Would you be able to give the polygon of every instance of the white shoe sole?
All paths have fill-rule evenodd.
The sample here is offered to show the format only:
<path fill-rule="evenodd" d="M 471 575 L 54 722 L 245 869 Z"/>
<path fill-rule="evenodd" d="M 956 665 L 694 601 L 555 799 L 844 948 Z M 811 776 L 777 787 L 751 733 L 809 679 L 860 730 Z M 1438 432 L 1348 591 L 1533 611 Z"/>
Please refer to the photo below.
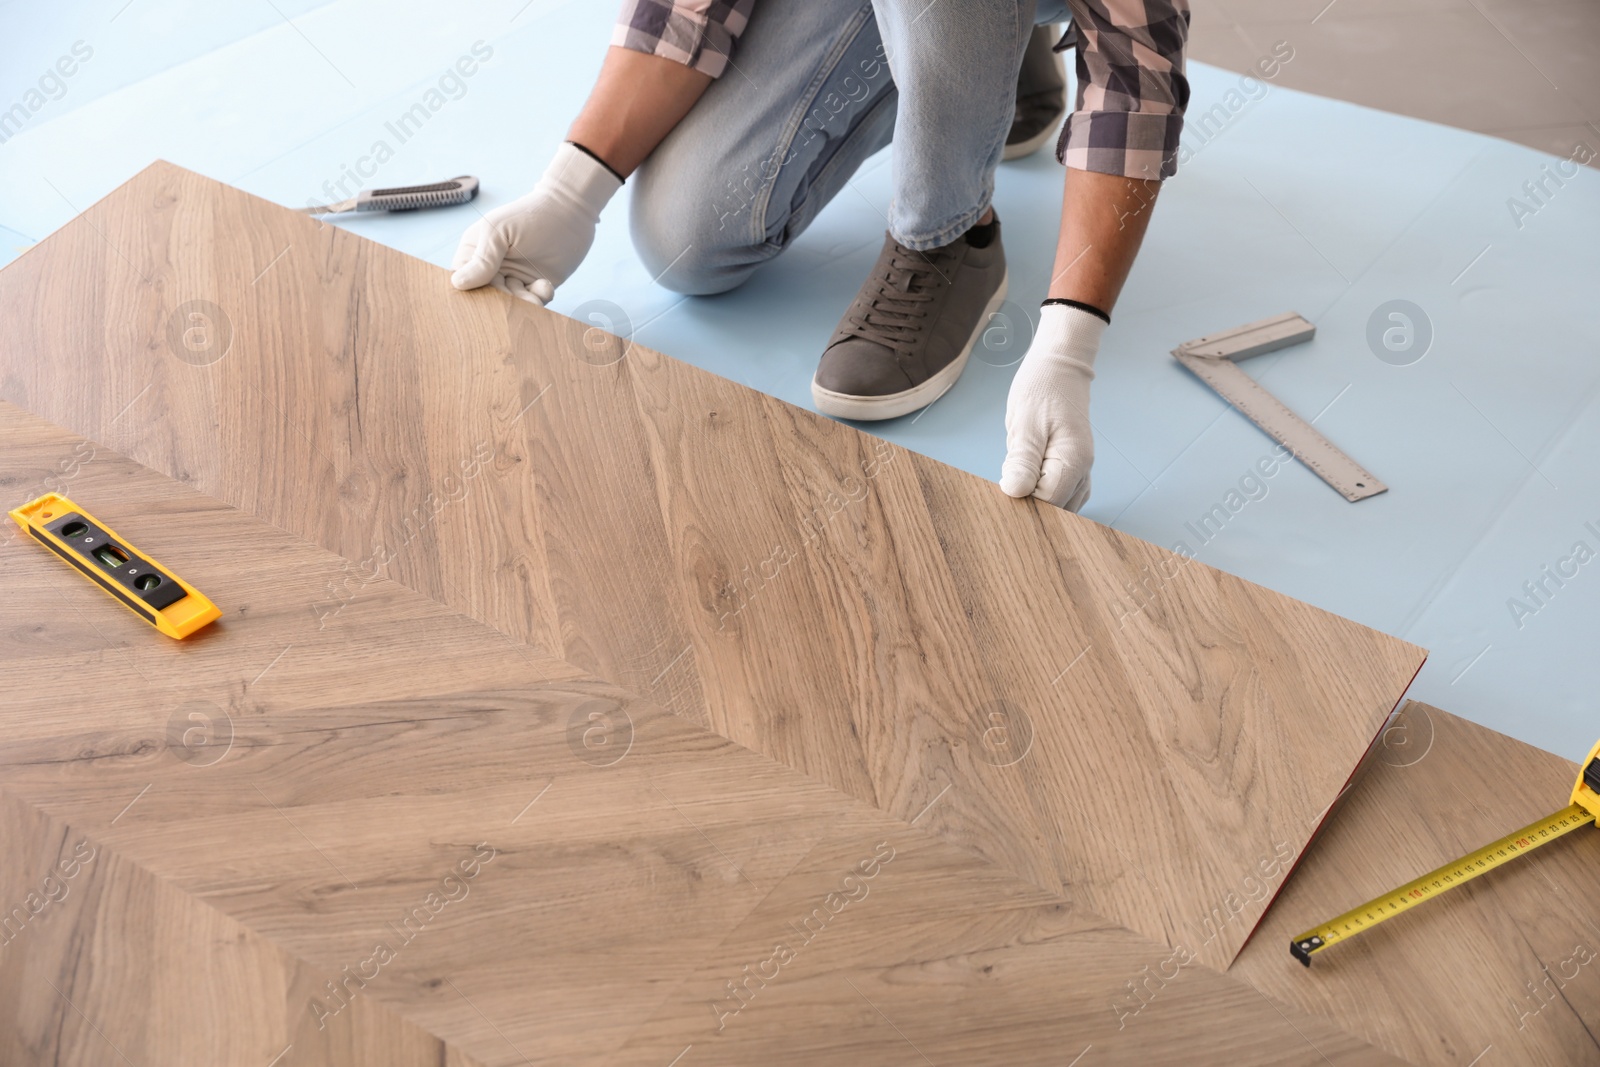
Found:
<path fill-rule="evenodd" d="M 1049 123 L 1043 131 L 1026 141 L 1012 145 L 1008 144 L 1003 148 L 1002 161 L 1009 161 L 1025 157 L 1034 153 L 1045 143 L 1056 136 L 1068 109 L 1066 88 L 1062 89 L 1062 117 Z M 1054 53 L 1054 65 L 1065 83 L 1065 64 L 1063 54 Z"/>
<path fill-rule="evenodd" d="M 1025 141 L 1006 145 L 1002 153 L 1002 161 L 1010 161 L 1026 157 L 1034 153 L 1047 142 L 1055 139 L 1060 128 L 1060 120 L 1053 122 L 1033 137 Z"/>
<path fill-rule="evenodd" d="M 909 414 L 930 405 L 952 387 L 962 374 L 972 352 L 992 316 L 1003 304 L 1007 293 L 1009 273 L 1008 268 L 962 351 L 951 363 L 922 383 L 899 393 L 867 397 L 839 393 L 825 389 L 813 381 L 812 394 L 816 410 L 833 417 L 862 421 L 881 421 Z"/>

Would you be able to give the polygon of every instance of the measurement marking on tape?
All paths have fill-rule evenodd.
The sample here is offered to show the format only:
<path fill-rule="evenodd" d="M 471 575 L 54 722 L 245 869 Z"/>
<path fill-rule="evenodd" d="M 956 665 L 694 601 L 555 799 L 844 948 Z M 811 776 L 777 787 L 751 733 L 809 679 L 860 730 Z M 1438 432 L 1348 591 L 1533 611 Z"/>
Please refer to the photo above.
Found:
<path fill-rule="evenodd" d="M 1291 939 L 1290 953 L 1308 967 L 1312 955 L 1336 943 L 1359 934 L 1407 910 L 1582 827 L 1595 824 L 1600 807 L 1600 743 L 1596 745 L 1582 766 L 1569 806 L 1416 879 Z"/>
<path fill-rule="evenodd" d="M 1358 501 L 1387 491 L 1388 487 L 1237 366 L 1237 361 L 1309 340 L 1315 334 L 1315 326 L 1296 313 L 1292 312 L 1185 342 L 1172 352 L 1176 359 L 1348 500 Z"/>

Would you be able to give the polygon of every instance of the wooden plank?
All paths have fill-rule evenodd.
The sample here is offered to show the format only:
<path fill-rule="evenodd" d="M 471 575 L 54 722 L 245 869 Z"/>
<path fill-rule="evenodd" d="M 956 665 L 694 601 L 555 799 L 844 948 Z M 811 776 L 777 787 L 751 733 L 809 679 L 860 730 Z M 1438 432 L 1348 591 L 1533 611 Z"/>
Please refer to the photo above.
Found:
<path fill-rule="evenodd" d="M 632 1036 L 613 1062 L 641 1067 L 668 1063 L 681 1054 L 680 1064 L 823 1063 L 1105 1064 L 1216 1063 L 1390 1064 L 1400 1062 L 1321 1020 L 1286 1009 L 1194 959 L 1105 922 L 923 834 L 908 832 L 875 813 L 860 813 L 814 849 Z M 825 921 L 828 897 L 848 887 L 850 902 Z M 844 882 L 865 861 L 874 876 Z"/>
<path fill-rule="evenodd" d="M 735 1063 L 898 1062 L 913 1053 L 985 1066 L 1054 1060 L 1063 1048 L 1094 1049 L 1097 1064 L 1184 1060 L 1196 1046 L 1229 1047 L 1235 1064 L 1387 1063 L 1388 1057 L 1315 1018 L 1271 1002 L 1246 986 L 982 858 L 380 578 L 331 620 L 307 610 L 339 559 L 103 449 L 72 487 L 101 516 L 214 596 L 229 614 L 203 636 L 181 643 L 160 638 L 82 581 L 50 582 L 61 564 L 20 539 L 1 546 L 0 654 L 26 671 L 0 708 L 0 899 L 23 901 L 76 841 L 89 841 L 97 857 L 72 878 L 59 910 L 42 909 L 0 953 L 0 1044 L 16 1063 L 115 1062 L 110 1045 L 135 1062 L 261 1064 L 443 1063 L 447 1066 L 591 1063 Z M 83 442 L 0 403 L 0 486 L 27 483 Z M 774 936 L 799 943 L 800 958 L 728 1024 L 707 998 L 772 953 Z M 192 722 L 181 713 L 195 701 L 210 701 L 228 725 Z M 593 710 L 605 713 L 609 748 L 585 742 Z M 274 644 L 292 651 L 242 683 Z"/>
<path fill-rule="evenodd" d="M 489 291 L 453 293 L 440 270 L 171 166 L 158 163 L 0 273 L 0 311 L 18 340 L 0 353 L 0 395 L 264 519 L 785 763 L 1055 892 L 1067 886 L 1109 918 L 1169 944 L 1211 924 L 1199 953 L 1217 965 L 1230 960 L 1267 903 L 1242 887 L 1271 856 L 1297 853 L 1421 662 L 1422 651 L 1044 505 L 1009 501 L 984 482 L 645 350 Z M 1024 756 L 992 740 L 1031 736 Z"/>
<path fill-rule="evenodd" d="M 304 1005 L 323 988 L 324 974 L 244 925 L 136 865 L 73 825 L 50 818 L 12 796 L 0 794 L 0 892 L 6 908 L 0 942 L 0 1060 L 12 1067 L 42 1067 L 61 1064 L 184 1063 L 329 1067 L 359 1063 L 393 1064 L 397 1067 L 483 1067 L 474 1060 L 369 998 L 353 1003 L 339 1028 L 319 1027 Z"/>
<path fill-rule="evenodd" d="M 1288 940 L 1302 931 L 1566 805 L 1576 776 L 1576 764 L 1429 706 L 1410 702 L 1303 858 L 1300 868 L 1231 970 L 1277 1000 L 1336 1021 L 1348 1031 L 1419 1065 L 1511 1064 L 1568 1065 L 1600 1062 L 1600 912 L 1593 890 L 1600 859 L 1600 831 L 1582 830 L 1316 956 L 1308 970 L 1288 956 Z"/>

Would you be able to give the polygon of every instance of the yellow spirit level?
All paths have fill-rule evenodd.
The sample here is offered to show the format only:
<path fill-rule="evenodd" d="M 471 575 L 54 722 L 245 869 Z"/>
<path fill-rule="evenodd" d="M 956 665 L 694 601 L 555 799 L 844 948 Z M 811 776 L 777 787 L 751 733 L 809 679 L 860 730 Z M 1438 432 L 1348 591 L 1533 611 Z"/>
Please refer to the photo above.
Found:
<path fill-rule="evenodd" d="M 1309 968 L 1311 956 L 1336 942 L 1354 936 L 1430 898 L 1440 894 L 1583 826 L 1594 824 L 1600 815 L 1600 742 L 1596 743 L 1581 767 L 1569 806 L 1555 813 L 1292 939 L 1290 949 L 1292 955 Z"/>
<path fill-rule="evenodd" d="M 218 618 L 221 613 L 204 595 L 131 545 L 78 505 L 60 494 L 49 493 L 11 511 L 10 516 L 28 533 L 141 618 L 174 639 L 183 639 Z"/>

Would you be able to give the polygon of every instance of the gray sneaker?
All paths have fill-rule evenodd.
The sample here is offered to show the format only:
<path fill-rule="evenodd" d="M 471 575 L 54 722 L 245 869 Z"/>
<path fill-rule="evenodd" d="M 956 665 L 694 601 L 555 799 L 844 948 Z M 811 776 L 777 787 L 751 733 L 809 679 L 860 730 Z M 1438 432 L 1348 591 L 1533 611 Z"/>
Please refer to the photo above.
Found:
<path fill-rule="evenodd" d="M 1067 110 L 1065 69 L 1061 54 L 1052 50 L 1056 32 L 1052 26 L 1035 26 L 1026 48 L 1019 72 L 1014 118 L 1002 155 L 1003 161 L 1029 156 L 1050 139 Z"/>
<path fill-rule="evenodd" d="M 840 418 L 881 421 L 907 414 L 933 403 L 957 381 L 988 319 L 1001 306 L 1007 290 L 1007 274 L 998 219 L 990 224 L 975 228 L 949 245 L 926 251 L 910 250 L 887 237 L 877 262 L 828 344 L 813 381 L 812 396 L 818 411 Z"/>

